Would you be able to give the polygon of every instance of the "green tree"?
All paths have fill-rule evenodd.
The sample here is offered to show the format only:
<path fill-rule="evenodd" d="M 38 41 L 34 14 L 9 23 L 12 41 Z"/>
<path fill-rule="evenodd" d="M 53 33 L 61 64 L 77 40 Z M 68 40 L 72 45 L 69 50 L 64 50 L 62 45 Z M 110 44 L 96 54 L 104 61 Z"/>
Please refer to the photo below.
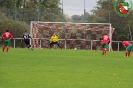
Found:
<path fill-rule="evenodd" d="M 23 4 L 23 0 L 0 0 L 0 7 L 13 8 L 16 6 L 17 7 L 21 7 Z"/>
<path fill-rule="evenodd" d="M 127 29 L 128 27 L 130 34 L 129 32 L 130 36 L 130 40 L 133 40 L 133 12 L 130 14 L 131 18 L 128 22 Z"/>
<path fill-rule="evenodd" d="M 74 22 L 79 22 L 81 20 L 81 16 L 79 15 L 72 15 L 71 18 Z"/>
<path fill-rule="evenodd" d="M 110 22 L 115 29 L 113 36 L 113 40 L 119 40 L 124 39 L 128 40 L 130 39 L 128 27 L 130 25 L 131 28 L 132 19 L 131 21 L 132 14 L 128 15 L 130 16 L 125 17 L 121 17 L 117 14 L 116 13 L 114 9 L 114 8 L 118 8 L 116 7 L 114 7 L 114 0 L 100 0 L 97 2 L 97 6 L 92 10 L 93 14 L 92 16 L 94 16 L 92 20 L 92 22 L 108 23 Z M 119 0 L 118 4 L 119 2 L 123 2 L 123 0 Z"/>
<path fill-rule="evenodd" d="M 87 18 L 89 14 L 88 12 L 83 13 L 85 14 L 79 15 L 72 15 L 71 18 L 73 22 L 84 22 L 82 23 L 87 22 L 88 22 L 87 19 Z"/>
<path fill-rule="evenodd" d="M 11 9 L 10 12 L 7 12 L 6 15 L 8 15 L 10 13 L 14 14 L 12 15 L 12 19 L 14 19 L 15 15 L 18 15 L 16 16 L 18 20 L 25 21 L 29 24 L 32 20 L 36 21 L 40 20 L 38 21 L 65 21 L 64 16 L 64 14 L 62 14 L 62 11 L 60 7 L 59 8 L 60 2 L 60 0 L 0 0 L 0 7 L 2 8 L 6 7 L 5 8 Z M 8 11 L 10 10 L 6 10 Z"/>

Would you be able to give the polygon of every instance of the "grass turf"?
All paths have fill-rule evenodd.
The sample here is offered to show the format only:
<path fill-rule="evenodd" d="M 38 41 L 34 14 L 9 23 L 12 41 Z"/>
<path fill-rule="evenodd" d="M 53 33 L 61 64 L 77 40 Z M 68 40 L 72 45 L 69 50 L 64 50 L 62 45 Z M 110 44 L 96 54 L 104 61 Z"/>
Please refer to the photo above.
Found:
<path fill-rule="evenodd" d="M 0 88 L 132 88 L 133 86 L 133 76 L 132 78 L 133 70 L 133 55 L 131 52 L 131 57 L 127 58 L 124 57 L 124 52 L 107 52 L 107 56 L 103 56 L 101 51 L 78 50 L 77 51 L 71 50 L 50 49 L 34 49 L 33 51 L 26 49 L 21 49 L 17 48 L 15 49 L 11 48 L 8 53 L 0 53 Z"/>

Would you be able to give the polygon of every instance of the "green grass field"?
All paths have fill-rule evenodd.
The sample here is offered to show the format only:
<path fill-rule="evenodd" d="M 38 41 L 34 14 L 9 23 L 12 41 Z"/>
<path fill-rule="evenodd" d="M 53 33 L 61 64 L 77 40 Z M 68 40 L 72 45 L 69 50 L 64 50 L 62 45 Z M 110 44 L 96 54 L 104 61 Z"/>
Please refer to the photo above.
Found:
<path fill-rule="evenodd" d="M 123 57 L 125 52 L 107 52 L 107 56 L 102 56 L 102 52 L 100 51 L 79 50 L 76 51 L 72 50 L 49 49 L 34 49 L 33 51 L 29 50 L 26 48 L 21 49 L 17 48 L 15 49 L 11 48 L 8 53 L 4 53 L 0 52 L 0 88 L 133 88 L 133 55 L 131 52 L 131 57 L 127 58 Z"/>

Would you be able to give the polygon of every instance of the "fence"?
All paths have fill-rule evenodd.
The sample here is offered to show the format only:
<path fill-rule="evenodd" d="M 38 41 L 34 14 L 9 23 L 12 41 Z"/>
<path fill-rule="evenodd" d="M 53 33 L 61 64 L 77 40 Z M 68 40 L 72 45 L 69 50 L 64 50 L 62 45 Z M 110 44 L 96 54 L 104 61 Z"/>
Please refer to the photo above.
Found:
<path fill-rule="evenodd" d="M 26 47 L 24 43 L 21 43 L 21 38 L 14 38 L 11 40 L 12 44 L 11 42 L 11 47 L 16 48 L 25 48 Z M 121 51 L 124 51 L 124 47 L 122 46 L 121 41 L 112 41 L 112 45 L 113 51 L 119 51 L 117 52 Z M 88 41 L 91 43 L 87 45 L 90 47 L 87 49 L 84 48 L 84 50 L 101 50 L 101 47 L 94 48 L 95 44 L 95 42 L 101 42 L 98 40 L 87 40 L 83 39 L 83 41 Z M 43 41 L 48 41 L 49 43 L 49 39 L 43 38 L 39 39 L 41 38 L 36 38 L 38 41 L 38 46 L 36 46 L 32 45 L 32 47 L 41 49 L 42 47 L 43 49 L 43 45 L 41 44 L 44 44 Z M 60 42 L 64 41 L 64 45 L 63 43 L 62 46 L 64 49 L 69 49 L 67 46 L 67 42 L 65 41 L 69 40 L 72 41 L 76 39 L 60 39 Z M 49 45 L 45 45 L 48 46 L 44 48 L 49 48 Z M 132 43 L 133 43 L 133 41 L 128 41 Z M 58 48 L 56 46 L 53 48 Z M 75 45 L 76 46 L 79 44 Z M 33 38 L 32 40 L 34 40 Z M 79 49 L 78 47 L 77 49 Z"/>

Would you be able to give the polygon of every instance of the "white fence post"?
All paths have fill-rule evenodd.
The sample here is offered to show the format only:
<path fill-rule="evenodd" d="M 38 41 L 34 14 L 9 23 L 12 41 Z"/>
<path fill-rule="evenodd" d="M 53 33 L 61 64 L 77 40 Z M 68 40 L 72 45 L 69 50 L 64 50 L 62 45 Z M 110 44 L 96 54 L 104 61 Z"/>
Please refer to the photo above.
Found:
<path fill-rule="evenodd" d="M 14 49 L 16 45 L 15 41 L 15 37 L 14 39 Z"/>

